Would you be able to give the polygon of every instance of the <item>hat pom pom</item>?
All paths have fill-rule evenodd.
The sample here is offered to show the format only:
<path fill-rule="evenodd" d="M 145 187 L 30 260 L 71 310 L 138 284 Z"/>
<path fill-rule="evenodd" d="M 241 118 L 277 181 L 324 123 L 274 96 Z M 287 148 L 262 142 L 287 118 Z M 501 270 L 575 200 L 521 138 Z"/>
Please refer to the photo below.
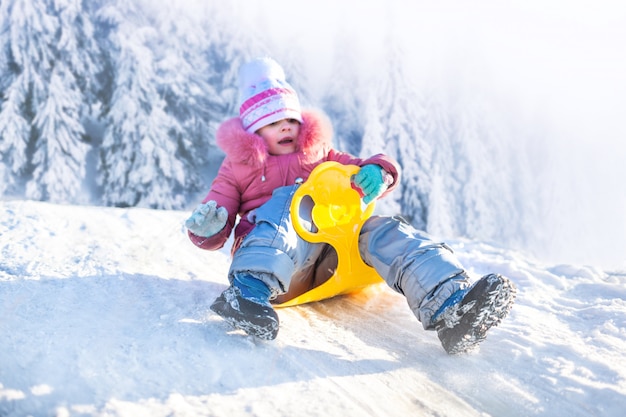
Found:
<path fill-rule="evenodd" d="M 239 72 L 239 84 L 241 91 L 243 91 L 251 88 L 256 89 L 255 86 L 260 83 L 266 80 L 272 80 L 282 82 L 284 82 L 286 77 L 283 69 L 274 59 L 267 57 L 256 59 L 242 66 Z"/>

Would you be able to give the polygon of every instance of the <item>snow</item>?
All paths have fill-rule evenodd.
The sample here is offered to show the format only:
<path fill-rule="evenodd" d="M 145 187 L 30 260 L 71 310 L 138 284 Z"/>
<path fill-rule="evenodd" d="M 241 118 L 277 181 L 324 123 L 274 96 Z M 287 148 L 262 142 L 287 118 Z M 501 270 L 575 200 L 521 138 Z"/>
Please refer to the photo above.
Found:
<path fill-rule="evenodd" d="M 353 295 L 280 310 L 281 330 L 275 342 L 261 342 L 234 330 L 208 310 L 208 305 L 227 286 L 228 248 L 215 252 L 200 251 L 189 242 L 182 227 L 188 212 L 70 206 L 20 200 L 0 202 L 0 416 L 326 416 L 330 415 L 441 416 L 619 416 L 626 405 L 626 273 L 579 265 L 545 265 L 523 253 L 473 240 L 448 240 L 465 266 L 476 276 L 493 271 L 508 275 L 519 287 L 518 300 L 509 317 L 491 333 L 476 353 L 448 357 L 434 333 L 424 331 L 400 296 L 381 284 Z"/>

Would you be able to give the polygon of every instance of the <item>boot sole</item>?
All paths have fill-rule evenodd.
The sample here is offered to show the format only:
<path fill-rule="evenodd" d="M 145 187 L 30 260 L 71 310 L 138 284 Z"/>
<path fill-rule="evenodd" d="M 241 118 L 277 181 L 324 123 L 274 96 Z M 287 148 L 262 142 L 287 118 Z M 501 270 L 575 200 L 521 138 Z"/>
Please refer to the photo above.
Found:
<path fill-rule="evenodd" d="M 271 308 L 256 304 L 242 298 L 232 301 L 238 304 L 236 309 L 220 295 L 210 307 L 210 309 L 220 316 L 235 328 L 240 329 L 252 336 L 265 340 L 272 340 L 276 338 L 279 327 L 279 321 L 277 315 Z"/>
<path fill-rule="evenodd" d="M 468 352 L 476 348 L 481 342 L 485 340 L 487 331 L 492 327 L 497 326 L 508 314 L 514 303 L 517 291 L 515 285 L 507 278 L 497 274 L 490 274 L 480 280 L 468 293 L 464 299 L 469 299 L 465 304 L 462 300 L 458 306 L 453 307 L 446 311 L 436 327 L 441 342 L 446 352 L 453 355 Z M 471 297 L 476 292 L 481 295 Z"/>

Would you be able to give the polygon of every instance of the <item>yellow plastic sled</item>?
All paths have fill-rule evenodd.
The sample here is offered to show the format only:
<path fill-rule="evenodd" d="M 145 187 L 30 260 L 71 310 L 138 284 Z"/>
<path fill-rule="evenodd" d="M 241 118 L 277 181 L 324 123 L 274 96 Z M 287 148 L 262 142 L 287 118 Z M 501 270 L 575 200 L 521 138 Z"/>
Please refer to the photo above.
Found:
<path fill-rule="evenodd" d="M 292 299 L 275 306 L 286 307 L 317 301 L 352 292 L 383 280 L 373 268 L 365 264 L 359 255 L 358 238 L 363 224 L 371 215 L 375 207 L 375 201 L 365 206 L 362 202 L 358 192 L 351 187 L 351 177 L 361 169 L 354 165 L 345 165 L 329 161 L 318 165 L 312 172 L 308 180 L 297 189 L 291 204 L 291 215 L 295 230 L 304 240 L 315 243 L 329 243 L 338 254 L 338 264 L 335 273 L 324 283 Z M 312 200 L 311 218 L 318 231 L 312 232 L 305 228 L 299 215 L 301 206 L 306 199 L 308 205 Z"/>

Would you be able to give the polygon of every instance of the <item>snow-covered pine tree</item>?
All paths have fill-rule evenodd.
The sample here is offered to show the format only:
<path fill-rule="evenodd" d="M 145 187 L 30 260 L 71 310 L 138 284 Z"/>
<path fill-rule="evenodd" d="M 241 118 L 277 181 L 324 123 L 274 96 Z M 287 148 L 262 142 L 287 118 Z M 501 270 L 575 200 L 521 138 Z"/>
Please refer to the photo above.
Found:
<path fill-rule="evenodd" d="M 23 76 L 18 76 L 9 86 L 7 89 L 2 89 L 2 105 L 0 108 L 0 196 L 16 193 L 18 186 L 18 179 L 27 166 L 27 150 L 30 128 L 28 120 L 25 118 L 22 110 L 25 102 L 24 96 L 26 92 L 23 86 Z"/>
<path fill-rule="evenodd" d="M 56 38 L 57 22 L 54 16 L 48 14 L 47 2 L 43 0 L 4 0 L 0 5 L 0 43 L 2 56 L 0 56 L 0 90 L 2 101 L 0 109 L 0 157 L 2 164 L 0 171 L 0 195 L 7 193 L 21 193 L 21 183 L 29 175 L 32 144 L 38 137 L 32 131 L 31 125 L 38 109 L 47 94 L 47 84 L 52 64 L 55 60 L 53 47 Z"/>
<path fill-rule="evenodd" d="M 204 58 L 203 52 L 211 46 L 205 29 L 206 21 L 202 5 L 198 5 L 198 9 L 178 8 L 153 8 L 155 26 L 159 34 L 158 47 L 153 49 L 158 84 L 157 88 L 166 103 L 165 111 L 177 121 L 170 133 L 172 139 L 177 141 L 179 160 L 184 165 L 185 177 L 185 194 L 192 195 L 196 192 L 205 192 L 209 185 L 204 177 L 215 130 L 214 124 L 216 120 L 223 120 L 226 116 L 227 106 L 216 86 L 210 82 L 214 76 L 214 70 Z"/>
<path fill-rule="evenodd" d="M 89 195 L 81 193 L 85 175 L 86 155 L 90 148 L 85 141 L 85 130 L 82 124 L 83 118 L 88 114 L 98 70 L 94 60 L 99 51 L 93 39 L 93 28 L 90 20 L 85 17 L 82 5 L 83 0 L 54 0 L 48 7 L 54 18 L 56 31 L 53 44 L 44 46 L 52 49 L 51 73 L 42 75 L 47 79 L 46 93 L 38 107 L 33 121 L 37 138 L 32 159 L 33 172 L 26 188 L 26 197 L 34 199 L 68 203 L 89 203 Z"/>
<path fill-rule="evenodd" d="M 99 12 L 100 24 L 114 26 L 107 40 L 114 72 L 111 101 L 106 107 L 106 128 L 100 151 L 99 170 L 103 204 L 117 206 L 134 206 L 170 209 L 182 207 L 184 202 L 183 192 L 186 181 L 184 167 L 178 157 L 178 146 L 176 134 L 181 128 L 174 117 L 165 111 L 166 103 L 159 91 L 159 80 L 152 50 L 159 39 L 156 30 L 143 19 L 143 12 L 134 4 L 123 1 L 108 2 Z"/>
<path fill-rule="evenodd" d="M 402 169 L 402 177 L 400 187 L 393 195 L 395 204 L 385 200 L 380 203 L 387 211 L 396 214 L 400 213 L 417 228 L 426 229 L 428 220 L 428 202 L 430 158 L 431 149 L 424 140 L 420 124 L 425 117 L 420 98 L 413 83 L 405 72 L 402 60 L 404 55 L 400 47 L 391 42 L 381 66 L 376 79 L 370 81 L 371 91 L 368 101 L 365 132 L 361 153 L 363 157 L 382 152 L 396 158 Z"/>
<path fill-rule="evenodd" d="M 0 5 L 2 19 L 0 41 L 3 66 L 1 70 L 2 102 L 0 109 L 0 148 L 2 152 L 2 161 L 0 194 L 7 192 L 24 195 L 29 198 L 65 202 L 85 201 L 80 192 L 84 176 L 85 155 L 88 147 L 84 142 L 84 130 L 81 124 L 82 118 L 88 111 L 89 99 L 97 71 L 93 56 L 97 52 L 90 22 L 83 13 L 82 0 L 7 0 Z M 25 190 L 20 188 L 26 182 Z"/>
<path fill-rule="evenodd" d="M 32 176 L 26 187 L 26 197 L 39 200 L 67 203 L 83 203 L 88 202 L 87 196 L 79 197 L 85 172 L 85 158 L 89 148 L 82 140 L 84 129 L 80 122 L 80 114 L 83 103 L 82 96 L 70 72 L 65 67 L 63 61 L 56 61 L 49 81 L 47 98 L 41 105 L 34 120 L 38 135 L 32 162 L 34 169 Z"/>
<path fill-rule="evenodd" d="M 474 238 L 514 242 L 519 241 L 519 235 L 527 235 L 524 231 L 519 229 L 519 225 L 528 224 L 523 220 L 527 215 L 527 209 L 533 205 L 522 201 L 522 196 L 526 195 L 527 179 L 533 174 L 527 170 L 526 152 L 523 147 L 511 146 L 509 142 L 517 133 L 503 129 L 501 122 L 492 116 L 495 112 L 481 96 L 469 95 L 461 90 L 447 96 L 453 98 L 447 105 L 451 114 L 448 128 L 449 140 L 447 154 L 437 156 L 439 164 L 443 166 L 443 158 L 451 160 L 446 177 L 445 190 L 451 203 L 447 209 L 446 223 L 451 227 L 450 233 Z M 523 143 L 523 140 L 514 140 L 513 143 Z M 528 222 L 532 222 L 533 218 L 528 218 Z"/>

